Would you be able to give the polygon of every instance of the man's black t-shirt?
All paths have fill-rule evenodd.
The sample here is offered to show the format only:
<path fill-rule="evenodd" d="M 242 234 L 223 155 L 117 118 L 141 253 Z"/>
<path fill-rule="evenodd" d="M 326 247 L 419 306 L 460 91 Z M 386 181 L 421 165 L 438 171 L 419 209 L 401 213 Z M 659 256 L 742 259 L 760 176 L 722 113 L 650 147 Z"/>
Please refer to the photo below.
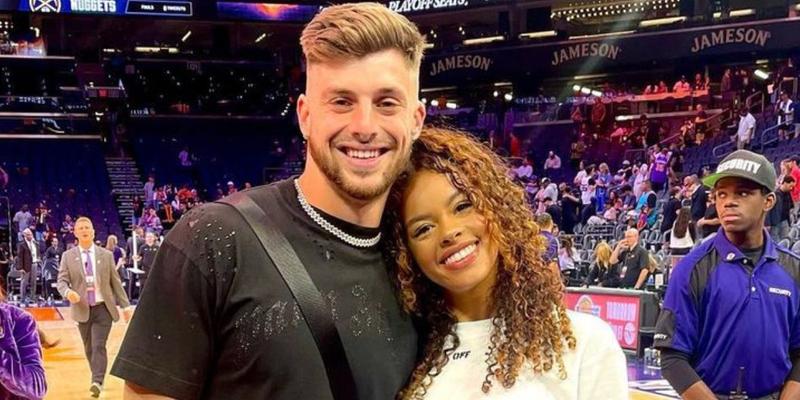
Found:
<path fill-rule="evenodd" d="M 619 259 L 622 264 L 623 276 L 622 281 L 620 286 L 624 288 L 634 288 L 643 269 L 647 267 L 649 260 L 649 256 L 647 250 L 638 245 L 631 249 L 624 251 L 619 255 Z"/>
<path fill-rule="evenodd" d="M 112 374 L 159 393 L 180 399 L 322 399 L 331 399 L 324 367 L 316 345 L 291 295 L 255 236 L 236 211 L 228 205 L 213 203 L 186 214 L 168 235 L 159 252 L 147 285 L 112 370 Z M 281 200 L 278 204 L 268 204 L 268 185 L 238 194 L 250 196 L 279 225 L 327 302 L 342 339 L 361 399 L 391 400 L 406 382 L 415 364 L 417 336 L 410 319 L 399 306 L 379 247 L 360 249 L 350 246 L 320 228 L 300 207 L 293 184 L 291 180 L 277 183 Z M 378 229 L 366 229 L 323 215 L 332 223 L 354 236 L 368 238 L 378 233 Z"/>
<path fill-rule="evenodd" d="M 707 224 L 702 227 L 703 236 L 705 237 L 710 235 L 718 231 L 720 224 L 710 225 Z M 715 205 L 707 208 L 705 213 L 704 218 L 708 220 L 719 218 L 717 212 Z"/>

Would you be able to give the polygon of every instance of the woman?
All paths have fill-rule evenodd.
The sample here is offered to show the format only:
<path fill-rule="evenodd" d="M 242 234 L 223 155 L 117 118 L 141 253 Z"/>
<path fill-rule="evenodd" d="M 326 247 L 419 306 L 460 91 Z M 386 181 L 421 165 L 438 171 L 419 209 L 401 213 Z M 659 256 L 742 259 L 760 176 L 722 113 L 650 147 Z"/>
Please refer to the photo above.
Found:
<path fill-rule="evenodd" d="M 47 389 L 42 360 L 42 355 L 36 323 L 31 315 L 27 312 L 6 302 L 5 292 L 0 289 L 0 399 L 7 400 L 40 399 L 44 398 Z"/>
<path fill-rule="evenodd" d="M 113 253 L 115 265 L 117 270 L 124 265 L 125 261 L 125 253 L 123 249 L 118 246 L 118 238 L 114 235 L 108 235 L 107 242 L 105 248 Z"/>
<path fill-rule="evenodd" d="M 613 264 L 610 262 L 612 250 L 609 244 L 606 241 L 602 241 L 595 246 L 595 258 L 588 277 L 586 281 L 586 286 L 598 286 L 612 288 L 616 288 L 620 286 L 621 276 L 619 264 Z"/>
<path fill-rule="evenodd" d="M 581 261 L 580 256 L 576 250 L 573 245 L 572 239 L 568 237 L 563 237 L 560 242 L 560 246 L 558 250 L 558 257 L 560 270 L 563 271 L 573 270 L 576 269 L 576 263 Z"/>
<path fill-rule="evenodd" d="M 384 221 L 387 235 L 387 256 L 394 268 L 404 308 L 424 320 L 427 334 L 424 352 L 408 386 L 398 397 L 405 399 L 447 399 L 523 397 L 534 399 L 624 399 L 628 398 L 624 357 L 614 336 L 606 324 L 593 316 L 566 311 L 562 301 L 562 289 L 556 271 L 546 267 L 543 257 L 545 245 L 525 200 L 523 189 L 513 184 L 502 161 L 485 146 L 456 131 L 430 128 L 415 142 L 409 169 L 394 186 Z M 472 357 L 455 356 L 469 353 Z"/>
<path fill-rule="evenodd" d="M 670 237 L 669 247 L 671 255 L 686 255 L 693 248 L 695 239 L 694 236 L 695 228 L 694 224 L 691 220 L 691 211 L 690 207 L 682 207 L 678 212 L 678 214 L 671 230 Z"/>

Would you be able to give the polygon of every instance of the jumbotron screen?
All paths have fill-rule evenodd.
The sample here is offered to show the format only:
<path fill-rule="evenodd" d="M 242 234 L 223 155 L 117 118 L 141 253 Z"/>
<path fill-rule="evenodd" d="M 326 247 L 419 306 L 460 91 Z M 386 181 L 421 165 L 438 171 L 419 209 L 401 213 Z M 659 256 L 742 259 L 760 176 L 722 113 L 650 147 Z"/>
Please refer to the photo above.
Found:
<path fill-rule="evenodd" d="M 19 0 L 17 9 L 22 12 L 68 14 L 125 15 L 141 15 L 175 17 L 191 17 L 193 13 L 193 5 L 191 0 Z"/>
<path fill-rule="evenodd" d="M 234 2 L 226 2 L 217 2 L 217 14 L 219 18 L 226 19 L 265 21 L 302 22 L 310 21 L 322 7 L 318 5 L 300 4 L 268 3 Z"/>

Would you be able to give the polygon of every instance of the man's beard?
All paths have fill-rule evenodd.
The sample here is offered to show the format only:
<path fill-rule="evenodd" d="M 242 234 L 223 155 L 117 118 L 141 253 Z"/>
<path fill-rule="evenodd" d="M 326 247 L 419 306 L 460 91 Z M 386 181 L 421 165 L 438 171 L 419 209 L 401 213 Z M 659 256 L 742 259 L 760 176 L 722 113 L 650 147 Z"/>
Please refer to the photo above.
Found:
<path fill-rule="evenodd" d="M 346 177 L 342 167 L 335 162 L 332 152 L 325 154 L 317 149 L 313 143 L 309 142 L 309 154 L 322 172 L 338 189 L 354 199 L 364 201 L 372 200 L 386 193 L 398 177 L 403 171 L 410 156 L 410 149 L 399 157 L 392 161 L 388 168 L 384 171 L 380 172 L 381 176 L 380 182 L 376 184 L 368 185 L 357 183 Z M 398 148 L 393 151 L 402 151 Z"/>

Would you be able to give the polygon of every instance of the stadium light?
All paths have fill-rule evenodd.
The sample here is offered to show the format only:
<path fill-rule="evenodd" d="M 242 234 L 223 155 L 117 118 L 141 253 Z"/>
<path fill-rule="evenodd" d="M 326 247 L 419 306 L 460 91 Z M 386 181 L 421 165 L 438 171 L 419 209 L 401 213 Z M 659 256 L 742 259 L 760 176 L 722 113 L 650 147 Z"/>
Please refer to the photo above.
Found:
<path fill-rule="evenodd" d="M 542 38 L 553 37 L 557 36 L 557 32 L 553 30 L 548 31 L 532 32 L 521 33 L 519 36 L 520 39 L 531 39 Z"/>
<path fill-rule="evenodd" d="M 266 38 L 267 34 L 266 33 L 262 33 L 262 34 L 258 36 L 255 40 L 255 43 L 258 43 L 262 41 Z"/>
<path fill-rule="evenodd" d="M 513 100 L 513 94 L 511 93 L 507 93 L 504 95 L 504 99 L 507 101 L 509 101 Z"/>
<path fill-rule="evenodd" d="M 678 22 L 682 22 L 686 20 L 686 16 L 682 16 L 678 17 L 672 17 L 643 20 L 639 23 L 639 27 L 645 28 L 646 27 L 650 27 L 664 25 L 672 24 Z"/>
<path fill-rule="evenodd" d="M 574 84 L 572 88 L 574 92 L 578 92 L 581 91 L 582 87 L 581 86 L 576 84 L 575 86 Z"/>
<path fill-rule="evenodd" d="M 453 102 L 447 102 L 446 104 L 446 108 L 451 109 L 457 109 L 458 107 L 457 103 Z"/>
<path fill-rule="evenodd" d="M 432 43 L 427 43 L 424 45 L 424 49 L 432 49 L 436 46 Z"/>
<path fill-rule="evenodd" d="M 183 35 L 182 40 L 180 41 L 185 43 L 191 35 L 193 31 L 189 30 Z"/>
<path fill-rule="evenodd" d="M 499 97 L 499 93 L 496 89 L 493 93 L 493 97 L 495 97 L 495 98 Z"/>
<path fill-rule="evenodd" d="M 431 100 L 430 104 L 434 107 L 438 107 L 439 105 L 439 101 L 436 99 L 432 99 L 434 100 Z"/>
<path fill-rule="evenodd" d="M 501 35 L 496 36 L 492 36 L 480 38 L 468 39 L 464 40 L 463 43 L 465 45 L 472 45 L 485 44 L 494 42 L 498 41 L 502 41 L 506 38 Z"/>
<path fill-rule="evenodd" d="M 764 80 L 768 79 L 770 74 L 767 72 L 760 69 L 757 69 L 754 73 L 755 77 L 760 78 L 758 79 Z"/>
<path fill-rule="evenodd" d="M 591 89 L 587 87 L 584 87 L 580 89 L 581 93 L 587 95 L 591 94 Z"/>
<path fill-rule="evenodd" d="M 601 92 L 597 90 L 592 90 L 591 93 L 593 96 L 598 97 L 602 97 L 602 92 Z"/>

